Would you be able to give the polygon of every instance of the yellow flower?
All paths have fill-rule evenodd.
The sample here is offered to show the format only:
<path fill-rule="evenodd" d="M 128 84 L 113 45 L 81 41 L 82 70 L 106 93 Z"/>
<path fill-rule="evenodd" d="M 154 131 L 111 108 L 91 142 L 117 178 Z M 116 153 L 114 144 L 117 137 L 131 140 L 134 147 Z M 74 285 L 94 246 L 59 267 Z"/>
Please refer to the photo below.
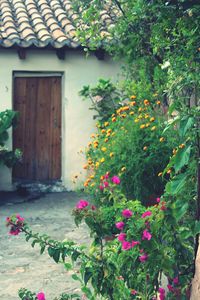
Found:
<path fill-rule="evenodd" d="M 116 117 L 113 117 L 112 120 L 112 122 L 116 122 Z"/>
<path fill-rule="evenodd" d="M 149 148 L 146 146 L 144 146 L 143 149 L 145 151 Z"/>
<path fill-rule="evenodd" d="M 162 172 L 159 172 L 158 175 L 158 177 L 161 177 L 162 176 Z"/>
<path fill-rule="evenodd" d="M 111 117 L 115 117 L 115 113 L 114 115 L 113 113 Z"/>
<path fill-rule="evenodd" d="M 158 93 L 153 94 L 154 97 L 157 97 L 158 95 Z"/>
<path fill-rule="evenodd" d="M 100 162 L 101 160 L 101 163 L 105 162 L 105 158 L 101 158 Z"/>
<path fill-rule="evenodd" d="M 150 123 L 146 123 L 145 127 L 146 125 L 146 128 L 150 126 Z"/>
<path fill-rule="evenodd" d="M 140 122 L 138 121 L 140 120 L 136 118 L 134 121 L 136 123 Z"/>
<path fill-rule="evenodd" d="M 150 104 L 149 100 L 145 99 L 144 101 L 144 105 L 146 105 L 146 106 Z"/>
<path fill-rule="evenodd" d="M 92 142 L 89 142 L 88 145 L 89 148 L 92 144 Z"/>
<path fill-rule="evenodd" d="M 141 124 L 140 127 L 142 129 L 143 129 L 147 126 L 145 124 Z"/>
<path fill-rule="evenodd" d="M 125 166 L 121 168 L 121 171 L 124 172 L 126 171 L 126 167 Z"/>
<path fill-rule="evenodd" d="M 104 125 L 106 128 L 109 124 L 109 122 L 105 122 Z"/>
<path fill-rule="evenodd" d="M 107 132 L 107 133 L 111 133 L 112 131 L 112 129 L 108 129 Z"/>
<path fill-rule="evenodd" d="M 126 118 L 126 114 L 121 114 L 122 119 L 123 118 Z"/>
<path fill-rule="evenodd" d="M 114 153 L 112 152 L 108 155 L 111 157 L 115 156 L 114 155 Z"/>
<path fill-rule="evenodd" d="M 165 138 L 163 137 L 162 136 L 159 140 L 160 142 L 164 142 Z"/>
<path fill-rule="evenodd" d="M 109 137 L 110 135 L 110 133 L 108 133 L 107 132 L 106 137 Z"/>
<path fill-rule="evenodd" d="M 144 109 L 141 107 L 140 107 L 138 108 L 138 112 L 140 112 Z"/>
<path fill-rule="evenodd" d="M 124 106 L 123 108 L 122 106 L 122 111 L 126 111 L 129 110 L 129 106 Z"/>
<path fill-rule="evenodd" d="M 132 111 L 128 114 L 130 115 L 134 115 L 134 112 Z"/>
<path fill-rule="evenodd" d="M 94 148 L 98 148 L 98 143 L 94 143 L 93 147 L 94 145 Z"/>
<path fill-rule="evenodd" d="M 93 183 L 90 185 L 91 187 L 95 186 L 95 183 Z"/>
<path fill-rule="evenodd" d="M 95 138 L 96 135 L 93 133 L 92 135 L 91 133 L 91 138 Z"/>
<path fill-rule="evenodd" d="M 150 120 L 150 122 L 154 122 L 155 121 L 155 117 L 151 117 Z"/>
<path fill-rule="evenodd" d="M 133 94 L 130 98 L 131 100 L 136 99 L 136 96 L 134 95 Z"/>
<path fill-rule="evenodd" d="M 114 132 L 110 135 L 113 136 L 115 135 L 115 132 Z"/>
<path fill-rule="evenodd" d="M 102 147 L 101 150 L 104 152 L 106 152 L 107 148 L 106 147 Z"/>
<path fill-rule="evenodd" d="M 94 177 L 94 175 L 91 175 L 90 178 L 93 179 Z"/>
<path fill-rule="evenodd" d="M 107 141 L 110 139 L 106 138 L 104 140 L 105 142 L 109 142 Z"/>
<path fill-rule="evenodd" d="M 96 162 L 95 167 L 98 168 L 100 164 L 98 163 L 100 162 Z"/>
<path fill-rule="evenodd" d="M 153 126 L 151 129 L 151 131 L 155 131 L 156 130 L 156 126 Z"/>
<path fill-rule="evenodd" d="M 167 172 L 167 174 L 170 174 L 172 171 L 170 168 Z"/>
<path fill-rule="evenodd" d="M 144 118 L 143 117 L 143 115 L 141 114 L 137 117 L 140 119 Z"/>
<path fill-rule="evenodd" d="M 101 176 L 100 179 L 101 181 L 104 180 L 104 176 Z"/>
<path fill-rule="evenodd" d="M 156 103 L 158 105 L 162 104 L 160 103 L 162 102 L 158 100 Z"/>
<path fill-rule="evenodd" d="M 145 119 L 149 118 L 149 114 L 145 114 Z"/>
<path fill-rule="evenodd" d="M 105 128 L 104 130 L 103 128 L 101 131 L 102 134 L 106 132 Z"/>

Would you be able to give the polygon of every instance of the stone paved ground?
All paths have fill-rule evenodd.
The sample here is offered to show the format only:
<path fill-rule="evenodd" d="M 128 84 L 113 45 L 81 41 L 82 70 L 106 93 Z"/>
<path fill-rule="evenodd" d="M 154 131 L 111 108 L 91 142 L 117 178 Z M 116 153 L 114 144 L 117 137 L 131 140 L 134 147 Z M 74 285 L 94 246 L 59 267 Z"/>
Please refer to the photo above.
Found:
<path fill-rule="evenodd" d="M 44 291 L 48 300 L 52 300 L 57 295 L 64 291 L 78 291 L 78 284 L 71 279 L 70 272 L 66 272 L 62 264 L 55 264 L 47 254 L 40 255 L 37 248 L 32 248 L 30 244 L 26 242 L 22 234 L 18 236 L 10 236 L 7 234 L 8 230 L 5 226 L 5 217 L 17 212 L 26 219 L 34 231 L 42 233 L 46 232 L 55 239 L 72 239 L 78 243 L 88 243 L 89 240 L 86 227 L 82 224 L 78 229 L 74 224 L 73 219 L 71 215 L 71 211 L 80 197 L 74 193 L 51 193 L 39 199 L 29 201 L 12 194 L 6 200 L 4 195 L 0 194 L 0 300 L 18 300 L 17 292 L 20 287 L 26 287 L 34 291 Z"/>

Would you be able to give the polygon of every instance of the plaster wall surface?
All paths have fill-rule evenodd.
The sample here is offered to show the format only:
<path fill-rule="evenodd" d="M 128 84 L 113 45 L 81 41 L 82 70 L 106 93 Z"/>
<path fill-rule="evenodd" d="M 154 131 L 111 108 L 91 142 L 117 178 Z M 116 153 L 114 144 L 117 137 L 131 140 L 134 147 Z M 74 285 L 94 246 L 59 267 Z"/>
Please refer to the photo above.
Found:
<path fill-rule="evenodd" d="M 62 181 L 65 187 L 69 190 L 74 190 L 75 187 L 72 181 L 74 175 L 84 178 L 84 173 L 82 166 L 84 163 L 84 156 L 78 154 L 80 148 L 84 149 L 87 145 L 90 135 L 95 130 L 95 126 L 96 121 L 93 120 L 93 112 L 89 110 L 90 102 L 82 100 L 78 93 L 84 85 L 96 85 L 98 78 L 108 78 L 116 80 L 120 71 L 119 64 L 108 59 L 100 61 L 94 56 L 86 57 L 83 52 L 75 51 L 70 51 L 66 53 L 65 60 L 59 60 L 56 55 L 55 51 L 39 50 L 28 50 L 27 55 L 25 60 L 20 60 L 17 54 L 16 50 L 5 49 L 0 51 L 0 111 L 13 108 L 13 72 L 19 71 L 23 73 L 28 71 L 33 72 L 51 72 L 62 73 L 62 141 Z M 12 179 L 12 171 L 5 167 L 0 169 L 0 190 L 13 190 Z M 12 146 L 12 133 L 10 129 L 10 137 L 7 145 L 11 150 Z"/>

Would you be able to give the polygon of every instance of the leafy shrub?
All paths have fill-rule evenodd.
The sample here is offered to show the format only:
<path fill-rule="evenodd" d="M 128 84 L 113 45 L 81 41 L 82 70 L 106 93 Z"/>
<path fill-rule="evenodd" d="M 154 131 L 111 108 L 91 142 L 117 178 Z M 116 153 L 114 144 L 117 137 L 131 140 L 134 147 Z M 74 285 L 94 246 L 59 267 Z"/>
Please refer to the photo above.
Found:
<path fill-rule="evenodd" d="M 150 201 L 155 202 L 154 200 L 164 192 L 164 183 L 160 174 L 167 164 L 173 148 L 175 131 L 172 129 L 163 135 L 165 117 L 162 113 L 160 106 L 160 101 L 156 99 L 156 95 L 151 102 L 146 99 L 142 101 L 134 99 L 137 97 L 131 96 L 132 99 L 117 109 L 107 121 L 97 123 L 97 133 L 92 135 L 92 140 L 86 149 L 87 163 L 84 167 L 88 172 L 88 177 L 84 184 L 86 191 L 99 199 L 104 192 L 104 187 L 106 179 L 102 176 L 108 173 L 111 175 L 118 174 L 122 180 L 122 189 L 128 198 L 135 198 L 140 200 L 144 203 Z M 165 179 L 169 178 L 170 168 L 168 171 Z"/>
<path fill-rule="evenodd" d="M 15 112 L 11 110 L 7 110 L 3 112 L 0 112 L 0 165 L 5 165 L 10 168 L 11 167 L 21 158 L 21 151 L 18 149 L 13 150 L 15 151 L 8 151 L 10 150 L 6 147 L 5 143 L 8 139 L 9 135 L 8 134 L 8 130 L 11 126 L 15 126 L 17 122 L 17 118 L 18 116 L 17 112 Z"/>

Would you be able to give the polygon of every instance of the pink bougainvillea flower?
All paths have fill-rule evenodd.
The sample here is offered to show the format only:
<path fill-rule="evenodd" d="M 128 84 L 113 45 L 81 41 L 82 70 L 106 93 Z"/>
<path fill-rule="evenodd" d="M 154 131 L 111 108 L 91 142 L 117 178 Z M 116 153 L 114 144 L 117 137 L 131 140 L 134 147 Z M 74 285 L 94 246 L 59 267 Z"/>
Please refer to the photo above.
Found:
<path fill-rule="evenodd" d="M 159 295 L 159 300 L 165 300 L 165 289 L 164 288 L 160 288 L 158 289 Z"/>
<path fill-rule="evenodd" d="M 82 210 L 85 208 L 89 205 L 89 202 L 85 200 L 82 200 L 82 199 L 77 203 L 76 208 Z"/>
<path fill-rule="evenodd" d="M 9 232 L 10 235 L 14 235 L 15 236 L 19 234 L 20 233 L 20 229 L 14 226 L 12 226 Z"/>
<path fill-rule="evenodd" d="M 167 286 L 169 290 L 169 291 L 174 292 L 174 289 L 172 285 L 168 284 Z"/>
<path fill-rule="evenodd" d="M 144 239 L 148 240 L 151 240 L 152 236 L 150 232 L 146 230 L 143 231 L 142 240 L 146 240 Z"/>
<path fill-rule="evenodd" d="M 105 188 L 109 186 L 109 183 L 106 181 L 103 183 L 104 187 Z"/>
<path fill-rule="evenodd" d="M 138 241 L 132 241 L 131 244 L 132 247 L 136 247 L 135 246 L 140 244 L 140 242 Z"/>
<path fill-rule="evenodd" d="M 128 250 L 132 248 L 132 247 L 131 243 L 127 241 L 123 241 L 122 244 L 122 250 Z"/>
<path fill-rule="evenodd" d="M 23 222 L 25 219 L 18 214 L 17 213 L 16 217 L 18 221 Z"/>
<path fill-rule="evenodd" d="M 104 190 L 104 186 L 102 185 L 100 185 L 99 188 L 102 192 Z"/>
<path fill-rule="evenodd" d="M 173 279 L 173 283 L 176 285 L 180 283 L 179 282 L 178 276 Z"/>
<path fill-rule="evenodd" d="M 137 291 L 133 289 L 131 291 L 131 295 L 136 295 L 137 293 Z"/>
<path fill-rule="evenodd" d="M 126 233 L 120 233 L 118 236 L 118 240 L 121 242 L 125 241 L 126 237 Z"/>
<path fill-rule="evenodd" d="M 140 262 L 144 262 L 148 259 L 148 255 L 145 253 L 143 255 L 139 256 L 139 258 Z"/>
<path fill-rule="evenodd" d="M 157 197 L 156 200 L 157 203 L 160 203 L 160 197 Z"/>
<path fill-rule="evenodd" d="M 125 225 L 125 223 L 121 221 L 122 222 L 117 222 L 115 225 L 117 229 L 122 230 L 123 230 L 123 229 Z"/>
<path fill-rule="evenodd" d="M 36 296 L 38 300 L 46 300 L 45 295 L 43 292 L 39 292 Z"/>
<path fill-rule="evenodd" d="M 122 211 L 122 216 L 126 218 L 130 218 L 133 214 L 133 212 L 131 210 L 127 209 L 126 209 Z"/>
<path fill-rule="evenodd" d="M 147 211 L 143 213 L 141 217 L 144 218 L 145 218 L 152 215 L 152 212 L 148 211 Z"/>
<path fill-rule="evenodd" d="M 120 183 L 120 178 L 117 176 L 113 176 L 111 179 L 114 184 L 119 185 Z"/>

